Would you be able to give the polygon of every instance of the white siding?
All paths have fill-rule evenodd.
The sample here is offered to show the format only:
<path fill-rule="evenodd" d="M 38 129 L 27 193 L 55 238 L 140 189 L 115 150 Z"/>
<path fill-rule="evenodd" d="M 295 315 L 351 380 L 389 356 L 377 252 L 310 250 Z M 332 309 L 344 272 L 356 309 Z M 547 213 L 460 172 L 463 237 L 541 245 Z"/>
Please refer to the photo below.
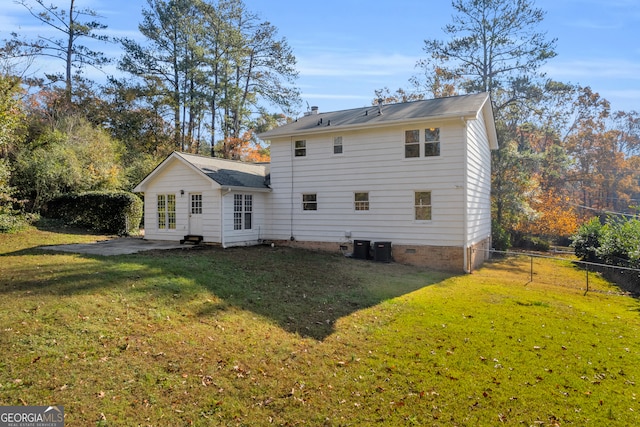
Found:
<path fill-rule="evenodd" d="M 224 228 L 224 238 L 222 243 L 225 247 L 257 244 L 264 238 L 265 226 L 265 208 L 266 200 L 270 194 L 261 192 L 253 193 L 249 191 L 234 191 L 223 194 Z M 248 195 L 252 195 L 252 204 L 253 208 L 252 217 L 252 229 L 234 230 L 234 194 Z"/>
<path fill-rule="evenodd" d="M 270 215 L 268 219 L 269 239 L 287 239 L 294 236 L 295 240 L 337 242 L 357 239 L 372 240 L 388 240 L 395 244 L 449 246 L 462 246 L 464 242 L 463 230 L 464 210 L 464 134 L 461 120 L 452 120 L 444 122 L 422 122 L 407 126 L 399 126 L 369 131 L 338 132 L 334 134 L 300 136 L 293 139 L 273 140 L 271 144 L 271 184 L 273 192 L 270 198 Z M 404 131 L 419 128 L 423 140 L 424 128 L 439 127 L 441 138 L 440 156 L 405 159 L 404 152 Z M 414 220 L 414 191 L 432 191 L 432 220 L 424 222 Z M 370 211 L 354 211 L 354 192 L 369 192 Z M 317 193 L 318 211 L 302 211 L 302 194 Z M 307 152 L 305 157 L 293 157 L 293 142 L 301 139 L 306 139 Z M 333 154 L 333 136 L 343 136 L 343 154 Z"/>
<path fill-rule="evenodd" d="M 175 159 L 166 164 L 151 181 L 147 183 L 145 191 L 145 214 L 144 223 L 146 239 L 155 240 L 169 240 L 180 241 L 189 231 L 189 212 L 190 206 L 189 193 L 196 192 L 201 192 L 203 196 L 203 236 L 205 242 L 220 242 L 220 190 L 215 188 L 216 184 L 179 160 Z M 157 194 L 174 194 L 176 198 L 176 230 L 164 230 L 158 229 L 157 212 Z M 180 190 L 184 190 L 184 195 L 180 194 Z"/>
<path fill-rule="evenodd" d="M 469 121 L 467 127 L 468 136 L 467 173 L 467 181 L 466 185 L 467 197 L 467 239 L 469 244 L 475 244 L 485 239 L 491 235 L 491 205 L 490 201 L 491 191 L 491 156 L 489 144 L 487 139 L 486 126 L 481 113 L 479 113 L 477 119 Z"/>

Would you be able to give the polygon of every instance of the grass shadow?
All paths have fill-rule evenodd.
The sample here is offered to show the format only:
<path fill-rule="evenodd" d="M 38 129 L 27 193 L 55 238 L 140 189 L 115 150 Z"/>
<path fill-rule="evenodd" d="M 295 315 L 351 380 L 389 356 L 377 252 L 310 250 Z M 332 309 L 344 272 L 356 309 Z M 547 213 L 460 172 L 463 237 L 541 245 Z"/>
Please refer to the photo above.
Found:
<path fill-rule="evenodd" d="M 146 299 L 154 304 L 168 304 L 175 310 L 204 318 L 219 316 L 230 309 L 245 310 L 268 319 L 286 331 L 321 341 L 334 332 L 336 322 L 341 318 L 355 312 L 446 279 L 450 274 L 401 265 L 349 259 L 340 255 L 286 248 L 257 247 L 224 249 L 209 247 L 198 251 L 169 250 L 144 252 L 138 254 L 106 257 L 53 252 L 29 248 L 6 254 L 12 256 L 25 256 L 25 263 L 12 267 L 8 276 L 0 279 L 0 294 L 25 291 L 30 294 L 55 295 L 65 296 L 100 291 L 126 293 L 138 300 Z M 217 302 L 208 304 L 184 304 L 196 298 L 202 299 L 203 291 Z M 64 257 L 73 257 L 74 262 L 65 263 Z"/>
<path fill-rule="evenodd" d="M 384 264 L 344 258 L 340 255 L 286 248 L 255 247 L 251 248 L 213 249 L 203 254 L 174 254 L 185 258 L 186 263 L 199 259 L 205 265 L 193 265 L 194 270 L 208 270 L 207 275 L 192 275 L 197 283 L 230 306 L 251 312 L 268 319 L 287 331 L 318 340 L 322 340 L 333 333 L 338 319 L 355 312 L 446 279 L 451 274 L 431 272 L 397 264 Z M 220 305 L 210 304 L 198 309 L 196 315 L 202 317 L 216 316 L 220 311 Z M 172 252 L 163 252 L 155 255 L 173 257 Z"/>

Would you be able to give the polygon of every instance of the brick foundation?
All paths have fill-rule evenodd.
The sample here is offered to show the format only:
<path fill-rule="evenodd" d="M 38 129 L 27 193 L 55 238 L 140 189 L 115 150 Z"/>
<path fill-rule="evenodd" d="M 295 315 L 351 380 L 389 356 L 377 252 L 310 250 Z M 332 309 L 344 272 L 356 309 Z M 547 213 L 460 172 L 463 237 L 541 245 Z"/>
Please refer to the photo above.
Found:
<path fill-rule="evenodd" d="M 489 257 L 491 246 L 491 239 L 487 238 L 468 249 L 468 258 L 469 270 L 472 271 L 477 269 L 481 267 L 482 265 Z"/>
<path fill-rule="evenodd" d="M 392 249 L 393 259 L 399 263 L 426 267 L 439 270 L 458 272 L 462 272 L 464 264 L 464 256 L 463 249 L 459 247 L 425 246 L 407 245 L 393 245 Z"/>
<path fill-rule="evenodd" d="M 300 248 L 310 250 L 317 250 L 327 252 L 340 252 L 342 246 L 348 248 L 343 252 L 352 252 L 354 246 L 350 243 L 323 242 L 303 241 L 297 241 L 281 240 L 279 241 L 275 241 L 274 243 L 279 246 L 283 246 L 295 248 Z"/>
<path fill-rule="evenodd" d="M 465 272 L 464 255 L 464 249 L 460 247 L 426 246 L 412 245 L 392 245 L 392 255 L 393 261 L 404 264 L 426 267 L 437 270 L 456 272 Z M 338 252 L 353 253 L 353 243 L 294 241 L 288 241 L 284 240 L 275 242 L 277 245 L 329 252 Z M 487 257 L 487 251 L 490 247 L 490 239 L 487 239 L 467 249 L 467 268 L 473 270 L 480 267 Z"/>

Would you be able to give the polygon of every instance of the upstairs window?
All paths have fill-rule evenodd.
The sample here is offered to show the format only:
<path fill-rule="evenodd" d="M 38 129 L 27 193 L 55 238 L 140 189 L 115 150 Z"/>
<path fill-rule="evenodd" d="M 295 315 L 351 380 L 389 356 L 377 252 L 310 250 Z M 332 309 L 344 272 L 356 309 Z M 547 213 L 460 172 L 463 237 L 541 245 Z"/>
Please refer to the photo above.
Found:
<path fill-rule="evenodd" d="M 368 211 L 369 209 L 369 194 L 366 192 L 361 192 L 359 193 L 355 193 L 354 198 L 354 207 L 356 211 Z"/>
<path fill-rule="evenodd" d="M 412 158 L 420 156 L 420 134 L 419 130 L 409 130 L 405 132 L 405 158 Z"/>
<path fill-rule="evenodd" d="M 426 128 L 424 131 L 424 140 L 422 142 L 421 140 L 420 130 L 409 130 L 405 131 L 405 158 L 417 158 L 423 156 L 425 157 L 440 156 L 440 128 Z M 421 141 L 423 144 L 424 149 L 421 149 Z"/>
<path fill-rule="evenodd" d="M 432 156 L 440 156 L 440 128 L 429 128 L 425 130 L 425 142 L 424 146 L 425 154 L 424 152 L 425 157 Z"/>
<path fill-rule="evenodd" d="M 302 198 L 303 206 L 303 210 L 308 211 L 317 211 L 318 206 L 317 201 L 317 194 L 303 194 Z"/>
<path fill-rule="evenodd" d="M 423 191 L 419 192 L 415 192 L 415 200 L 414 204 L 415 208 L 415 220 L 424 221 L 432 219 L 431 191 Z"/>
<path fill-rule="evenodd" d="M 334 137 L 333 146 L 333 150 L 334 154 L 342 154 L 343 152 L 343 147 L 342 136 L 336 136 L 338 137 Z"/>
<path fill-rule="evenodd" d="M 299 140 L 294 142 L 294 151 L 295 157 L 305 157 L 306 155 L 306 140 Z"/>

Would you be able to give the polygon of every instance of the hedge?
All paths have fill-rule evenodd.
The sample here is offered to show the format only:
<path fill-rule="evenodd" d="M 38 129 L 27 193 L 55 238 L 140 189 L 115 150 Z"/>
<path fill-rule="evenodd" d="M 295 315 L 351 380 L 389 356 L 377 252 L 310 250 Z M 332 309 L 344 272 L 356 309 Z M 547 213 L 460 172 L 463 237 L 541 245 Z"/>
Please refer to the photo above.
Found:
<path fill-rule="evenodd" d="M 581 226 L 578 232 L 572 238 L 576 256 L 583 260 L 592 261 L 601 261 L 611 265 L 617 265 L 634 268 L 640 268 L 640 219 L 618 219 L 609 217 L 603 225 L 599 218 L 594 218 Z"/>
<path fill-rule="evenodd" d="M 57 197 L 47 204 L 45 216 L 52 218 L 60 219 L 69 225 L 84 227 L 103 233 L 122 235 L 134 234 L 138 231 L 142 217 L 143 209 L 143 202 L 139 197 L 132 193 L 122 191 L 120 192 L 89 192 L 78 194 L 68 194 Z"/>

